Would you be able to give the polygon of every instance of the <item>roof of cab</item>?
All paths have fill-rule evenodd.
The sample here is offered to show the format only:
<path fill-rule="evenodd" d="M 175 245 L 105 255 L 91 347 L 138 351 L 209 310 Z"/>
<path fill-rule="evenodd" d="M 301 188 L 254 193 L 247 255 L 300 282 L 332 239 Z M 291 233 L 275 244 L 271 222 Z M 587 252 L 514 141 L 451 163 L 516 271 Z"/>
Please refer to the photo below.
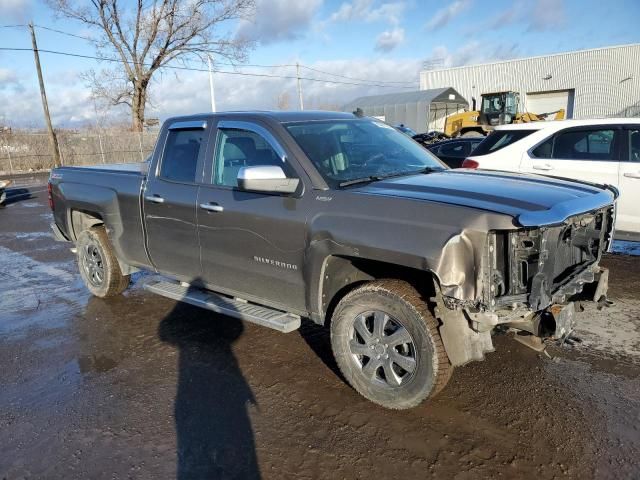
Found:
<path fill-rule="evenodd" d="M 203 120 L 212 116 L 229 117 L 261 117 L 273 120 L 280 123 L 286 123 L 302 121 L 337 120 L 354 119 L 359 117 L 351 113 L 328 111 L 224 111 L 213 113 L 202 113 L 190 115 L 172 117 L 166 120 L 176 121 L 185 120 Z"/>

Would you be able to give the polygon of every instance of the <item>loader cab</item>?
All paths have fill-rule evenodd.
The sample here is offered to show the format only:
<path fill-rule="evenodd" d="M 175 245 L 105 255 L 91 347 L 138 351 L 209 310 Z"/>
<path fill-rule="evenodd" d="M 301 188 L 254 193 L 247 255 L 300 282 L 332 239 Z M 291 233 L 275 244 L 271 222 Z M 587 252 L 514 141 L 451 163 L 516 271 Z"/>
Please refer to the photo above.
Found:
<path fill-rule="evenodd" d="M 482 94 L 481 106 L 479 116 L 479 122 L 481 125 L 494 126 L 513 123 L 518 112 L 519 96 L 517 92 L 507 91 L 509 92 L 502 92 Z"/>

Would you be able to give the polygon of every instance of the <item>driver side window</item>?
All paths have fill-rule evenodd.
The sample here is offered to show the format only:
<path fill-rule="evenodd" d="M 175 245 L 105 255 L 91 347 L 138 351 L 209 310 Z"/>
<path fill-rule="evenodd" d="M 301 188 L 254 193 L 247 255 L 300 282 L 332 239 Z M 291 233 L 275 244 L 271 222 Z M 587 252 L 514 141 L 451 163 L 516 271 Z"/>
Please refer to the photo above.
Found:
<path fill-rule="evenodd" d="M 280 166 L 288 177 L 292 177 L 290 167 L 282 161 L 269 143 L 260 135 L 254 132 L 247 130 L 222 128 L 218 130 L 216 152 L 213 175 L 213 184 L 234 187 L 238 187 L 237 178 L 240 168 L 254 166 Z"/>

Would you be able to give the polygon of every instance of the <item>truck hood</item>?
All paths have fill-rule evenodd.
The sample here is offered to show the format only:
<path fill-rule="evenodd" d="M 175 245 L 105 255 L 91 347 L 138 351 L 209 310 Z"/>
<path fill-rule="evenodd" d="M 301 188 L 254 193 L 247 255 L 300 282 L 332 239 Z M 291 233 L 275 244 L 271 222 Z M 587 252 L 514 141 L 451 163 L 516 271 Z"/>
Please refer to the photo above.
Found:
<path fill-rule="evenodd" d="M 569 217 L 601 208 L 613 203 L 618 194 L 615 188 L 553 178 L 504 172 L 496 172 L 460 169 L 392 178 L 371 183 L 351 190 L 361 194 L 390 196 L 450 204 L 510 215 L 522 226 L 538 226 L 558 224 L 563 222 Z"/>

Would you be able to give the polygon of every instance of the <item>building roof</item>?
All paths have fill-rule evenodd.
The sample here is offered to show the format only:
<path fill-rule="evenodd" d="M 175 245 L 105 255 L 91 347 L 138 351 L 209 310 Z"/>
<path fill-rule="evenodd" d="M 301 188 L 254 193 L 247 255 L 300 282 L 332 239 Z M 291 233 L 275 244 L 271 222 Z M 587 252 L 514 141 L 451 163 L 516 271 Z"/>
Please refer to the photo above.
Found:
<path fill-rule="evenodd" d="M 360 97 L 347 104 L 343 108 L 344 111 L 352 111 L 358 108 L 362 108 L 378 106 L 415 103 L 453 103 L 467 105 L 468 107 L 468 103 L 454 88 L 439 88 L 437 89 L 412 91 L 410 92 L 401 92 L 370 96 Z"/>
<path fill-rule="evenodd" d="M 528 57 L 517 58 L 481 63 L 432 69 L 424 69 L 420 71 L 420 74 L 430 74 L 436 72 L 455 70 L 462 70 L 475 67 L 482 67 L 503 64 L 515 63 L 548 58 L 565 56 L 575 54 L 581 54 L 589 52 L 604 51 L 608 50 L 632 48 L 640 48 L 640 43 L 634 43 L 628 44 L 600 47 L 580 50 L 569 51 Z"/>

